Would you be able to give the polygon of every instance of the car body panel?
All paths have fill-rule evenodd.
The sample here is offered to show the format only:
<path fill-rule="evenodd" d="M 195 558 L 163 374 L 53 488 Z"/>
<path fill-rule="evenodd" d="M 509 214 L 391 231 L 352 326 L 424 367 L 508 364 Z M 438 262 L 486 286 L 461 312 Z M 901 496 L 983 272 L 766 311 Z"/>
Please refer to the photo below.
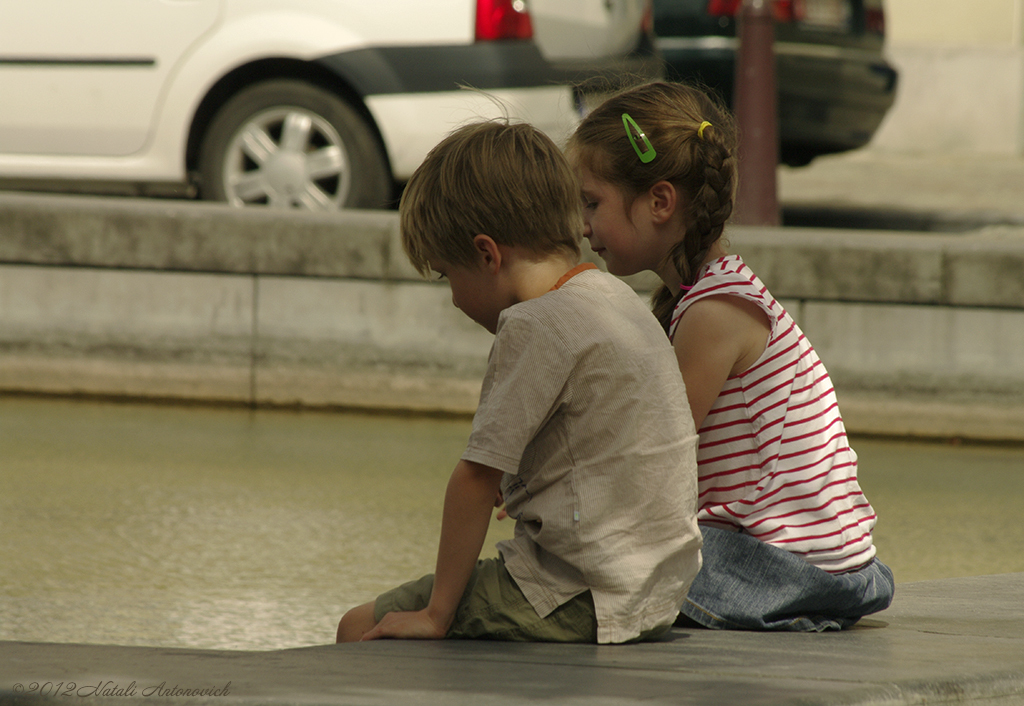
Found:
<path fill-rule="evenodd" d="M 0 26 L 0 113 L 0 153 L 11 155 L 48 155 L 113 157 L 134 154 L 143 148 L 152 129 L 164 88 L 188 50 L 218 21 L 222 0 L 108 0 L 100 14 L 93 3 L 62 0 L 33 0 L 29 3 L 9 3 Z"/>
<path fill-rule="evenodd" d="M 474 120 L 499 118 L 512 114 L 535 125 L 561 145 L 575 127 L 572 90 L 565 85 L 496 90 L 485 93 L 469 90 L 435 93 L 378 95 L 368 97 L 367 104 L 384 136 L 393 172 L 398 180 L 407 179 L 423 159 L 424 155 L 450 131 L 461 125 Z"/>
<path fill-rule="evenodd" d="M 534 21 L 534 37 L 545 59 L 556 62 L 613 57 L 630 52 L 637 44 L 636 28 L 640 26 L 649 7 L 646 3 L 633 0 L 604 0 L 570 3 L 553 0 L 530 0 L 528 6 Z"/>

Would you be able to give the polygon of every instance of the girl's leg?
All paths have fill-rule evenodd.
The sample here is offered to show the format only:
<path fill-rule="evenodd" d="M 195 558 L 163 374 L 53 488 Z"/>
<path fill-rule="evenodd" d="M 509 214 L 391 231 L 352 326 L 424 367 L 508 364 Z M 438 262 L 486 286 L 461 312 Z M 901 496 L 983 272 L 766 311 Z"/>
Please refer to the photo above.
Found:
<path fill-rule="evenodd" d="M 863 616 L 885 609 L 891 603 L 894 587 L 892 572 L 877 559 L 860 570 L 844 574 L 831 574 L 809 564 L 797 555 L 764 543 L 747 535 L 709 527 L 701 527 L 704 538 L 703 565 L 680 611 L 687 618 L 708 628 L 729 629 L 807 631 L 837 630 L 852 626 Z"/>

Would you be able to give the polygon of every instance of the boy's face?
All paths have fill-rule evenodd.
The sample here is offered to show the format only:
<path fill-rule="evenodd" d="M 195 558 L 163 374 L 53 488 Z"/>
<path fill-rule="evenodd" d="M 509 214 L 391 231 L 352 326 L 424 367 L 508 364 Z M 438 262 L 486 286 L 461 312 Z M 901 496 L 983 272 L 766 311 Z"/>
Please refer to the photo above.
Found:
<path fill-rule="evenodd" d="M 447 280 L 451 289 L 453 304 L 470 318 L 494 335 L 501 311 L 514 303 L 502 296 L 496 284 L 493 273 L 481 264 L 470 267 L 454 265 L 440 260 L 430 260 L 431 269 Z"/>

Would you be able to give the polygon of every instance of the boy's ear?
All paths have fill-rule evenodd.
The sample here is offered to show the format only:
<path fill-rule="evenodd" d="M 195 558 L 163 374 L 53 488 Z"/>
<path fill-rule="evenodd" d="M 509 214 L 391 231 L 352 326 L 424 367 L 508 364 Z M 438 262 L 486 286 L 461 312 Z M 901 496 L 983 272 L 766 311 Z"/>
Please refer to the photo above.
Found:
<path fill-rule="evenodd" d="M 664 223 L 671 219 L 680 204 L 680 194 L 674 185 L 665 180 L 658 182 L 650 188 L 648 193 L 652 217 L 656 223 Z"/>
<path fill-rule="evenodd" d="M 481 265 L 493 273 L 496 273 L 500 268 L 503 257 L 501 250 L 497 243 L 489 236 L 485 234 L 479 234 L 474 237 L 473 242 Z"/>

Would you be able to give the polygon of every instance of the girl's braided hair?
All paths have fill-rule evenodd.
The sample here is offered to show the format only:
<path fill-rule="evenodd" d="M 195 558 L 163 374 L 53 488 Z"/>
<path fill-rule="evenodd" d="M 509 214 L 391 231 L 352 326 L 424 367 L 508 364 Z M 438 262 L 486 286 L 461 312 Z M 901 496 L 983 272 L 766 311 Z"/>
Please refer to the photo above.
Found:
<path fill-rule="evenodd" d="M 714 243 L 721 238 L 726 222 L 732 213 L 737 182 L 736 129 L 733 118 L 721 102 L 698 89 L 684 84 L 657 82 L 635 87 L 609 99 L 585 118 L 569 141 L 567 151 L 575 164 L 586 168 L 598 178 L 620 188 L 624 195 L 628 213 L 633 201 L 660 181 L 669 181 L 681 192 L 684 211 L 685 235 L 667 254 L 686 287 L 693 285 L 701 265 Z M 675 305 L 685 292 L 662 286 L 652 297 L 654 313 L 667 331 Z M 625 113 L 644 135 L 631 137 L 624 125 Z M 657 156 L 645 162 L 639 157 L 644 149 L 644 136 Z"/>

